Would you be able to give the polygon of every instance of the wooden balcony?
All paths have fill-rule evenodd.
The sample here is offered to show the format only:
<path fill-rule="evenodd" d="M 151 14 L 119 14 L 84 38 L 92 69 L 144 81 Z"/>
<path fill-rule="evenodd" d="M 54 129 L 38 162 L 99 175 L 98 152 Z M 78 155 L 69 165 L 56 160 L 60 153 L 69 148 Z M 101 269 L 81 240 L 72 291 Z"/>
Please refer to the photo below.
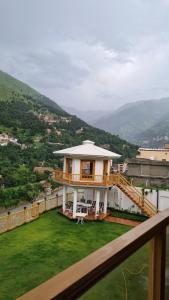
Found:
<path fill-rule="evenodd" d="M 98 187 L 96 186 L 103 187 L 107 187 L 116 186 L 134 203 L 141 209 L 143 213 L 149 217 L 154 216 L 157 212 L 157 210 L 155 206 L 139 191 L 133 186 L 132 186 L 130 182 L 126 180 L 126 178 L 119 173 L 112 174 L 108 175 L 93 175 L 85 176 L 85 177 L 80 174 L 73 174 L 65 173 L 61 170 L 55 170 L 53 174 L 53 179 L 60 183 L 64 184 L 68 184 L 74 186 L 81 186 L 81 187 L 85 186 Z"/>
<path fill-rule="evenodd" d="M 75 186 L 101 186 L 105 187 L 111 185 L 110 178 L 110 176 L 104 175 L 105 176 L 99 175 L 87 175 L 77 174 L 65 173 L 61 170 L 58 169 L 53 172 L 53 179 L 58 182 L 63 184 L 67 184 Z"/>
<path fill-rule="evenodd" d="M 149 263 L 148 292 L 148 300 L 165 300 L 165 279 L 166 257 L 166 229 L 169 224 L 169 208 L 153 217 L 124 234 L 120 237 L 104 246 L 70 267 L 19 298 L 19 300 L 31 300 L 35 299 L 37 300 L 62 299 L 71 300 L 76 299 L 104 277 L 106 275 L 114 269 L 144 245 L 148 242 L 150 242 L 151 249 Z M 112 281 L 112 289 L 115 288 Z"/>

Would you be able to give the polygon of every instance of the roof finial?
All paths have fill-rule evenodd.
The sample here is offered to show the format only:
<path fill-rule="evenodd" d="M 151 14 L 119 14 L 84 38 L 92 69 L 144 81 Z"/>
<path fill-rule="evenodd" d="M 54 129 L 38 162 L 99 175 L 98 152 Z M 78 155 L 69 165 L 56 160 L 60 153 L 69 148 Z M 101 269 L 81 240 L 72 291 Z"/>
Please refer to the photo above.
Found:
<path fill-rule="evenodd" d="M 93 145 L 95 144 L 95 142 L 88 140 L 86 140 L 81 143 L 84 145 L 90 145 L 88 144 Z"/>

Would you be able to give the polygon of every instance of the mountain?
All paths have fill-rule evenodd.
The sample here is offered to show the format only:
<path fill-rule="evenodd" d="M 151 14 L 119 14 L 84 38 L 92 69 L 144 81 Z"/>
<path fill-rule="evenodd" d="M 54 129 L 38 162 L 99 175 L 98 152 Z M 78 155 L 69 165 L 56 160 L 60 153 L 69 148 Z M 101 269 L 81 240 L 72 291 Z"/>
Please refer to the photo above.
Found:
<path fill-rule="evenodd" d="M 73 107 L 62 107 L 63 109 L 72 115 L 75 115 L 86 122 L 92 125 L 94 125 L 99 119 L 104 117 L 109 112 L 102 110 L 104 111 L 96 110 L 79 110 Z"/>
<path fill-rule="evenodd" d="M 162 117 L 162 119 L 149 129 L 143 132 L 137 136 L 137 139 L 136 139 L 139 144 L 145 147 L 147 146 L 156 148 L 163 147 L 165 143 L 169 143 L 169 115 L 168 113 Z"/>
<path fill-rule="evenodd" d="M 46 106 L 50 109 L 55 111 L 56 113 L 63 112 L 62 108 L 53 101 L 51 100 L 47 97 L 43 95 L 42 95 L 34 89 L 19 80 L 18 80 L 6 73 L 2 71 L 0 71 L 0 101 L 4 101 L 8 100 L 9 101 L 14 99 L 15 98 L 19 95 L 20 99 L 25 97 L 24 96 L 34 99 L 33 100 L 33 101 L 41 104 L 45 107 Z"/>
<path fill-rule="evenodd" d="M 169 98 L 164 98 L 162 99 L 156 100 L 138 101 L 133 103 L 129 103 L 123 106 L 119 109 L 97 121 L 94 125 L 98 127 L 112 133 L 112 134 L 116 134 L 130 142 L 140 144 L 139 138 L 142 133 L 151 128 L 156 124 L 161 121 L 164 115 L 165 117 L 166 112 L 169 112 Z"/>
<path fill-rule="evenodd" d="M 94 141 L 99 145 L 122 155 L 122 159 L 136 155 L 137 147 L 116 136 L 99 129 L 95 128 L 78 118 L 67 113 L 54 102 L 45 96 L 39 93 L 27 85 L 4 72 L 0 72 L 0 188 L 0 202 L 0 206 L 15 204 L 22 200 L 31 200 L 38 192 L 41 187 L 39 184 L 40 180 L 47 178 L 54 184 L 47 174 L 39 175 L 34 173 L 33 170 L 36 166 L 62 167 L 62 160 L 54 155 L 52 151 L 71 146 L 80 144 L 84 140 L 89 139 Z M 4 142 L 8 145 L 5 146 Z"/>

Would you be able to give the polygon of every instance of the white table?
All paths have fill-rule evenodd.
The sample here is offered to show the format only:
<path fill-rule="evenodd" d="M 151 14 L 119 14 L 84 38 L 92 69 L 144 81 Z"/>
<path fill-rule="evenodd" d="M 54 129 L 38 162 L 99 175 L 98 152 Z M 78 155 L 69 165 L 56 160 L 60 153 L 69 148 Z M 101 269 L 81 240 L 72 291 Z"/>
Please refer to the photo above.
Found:
<path fill-rule="evenodd" d="M 76 213 L 77 220 L 77 224 L 79 224 L 81 222 L 82 225 L 84 222 L 84 218 L 88 215 L 85 213 Z"/>
<path fill-rule="evenodd" d="M 88 208 L 92 207 L 92 204 L 89 204 L 81 202 L 77 202 L 77 205 L 80 205 Z"/>
<path fill-rule="evenodd" d="M 92 204 L 89 204 L 81 202 L 78 201 L 77 204 L 79 206 L 81 206 L 87 209 L 87 214 L 89 212 L 89 208 L 93 207 L 92 206 Z"/>

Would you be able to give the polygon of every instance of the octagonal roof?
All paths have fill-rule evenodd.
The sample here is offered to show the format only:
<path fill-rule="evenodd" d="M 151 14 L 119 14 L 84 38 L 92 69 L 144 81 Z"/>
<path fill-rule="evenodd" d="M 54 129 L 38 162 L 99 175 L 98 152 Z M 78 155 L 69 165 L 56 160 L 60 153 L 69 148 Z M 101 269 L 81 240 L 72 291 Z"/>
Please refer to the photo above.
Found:
<path fill-rule="evenodd" d="M 64 150 L 55 151 L 54 154 L 68 156 L 77 157 L 81 157 L 81 156 L 85 157 L 108 158 L 110 159 L 115 158 L 119 158 L 121 155 L 118 154 L 105 149 L 100 147 L 96 146 L 94 142 L 89 140 L 84 140 L 81 145 L 69 148 L 63 149 Z"/>

